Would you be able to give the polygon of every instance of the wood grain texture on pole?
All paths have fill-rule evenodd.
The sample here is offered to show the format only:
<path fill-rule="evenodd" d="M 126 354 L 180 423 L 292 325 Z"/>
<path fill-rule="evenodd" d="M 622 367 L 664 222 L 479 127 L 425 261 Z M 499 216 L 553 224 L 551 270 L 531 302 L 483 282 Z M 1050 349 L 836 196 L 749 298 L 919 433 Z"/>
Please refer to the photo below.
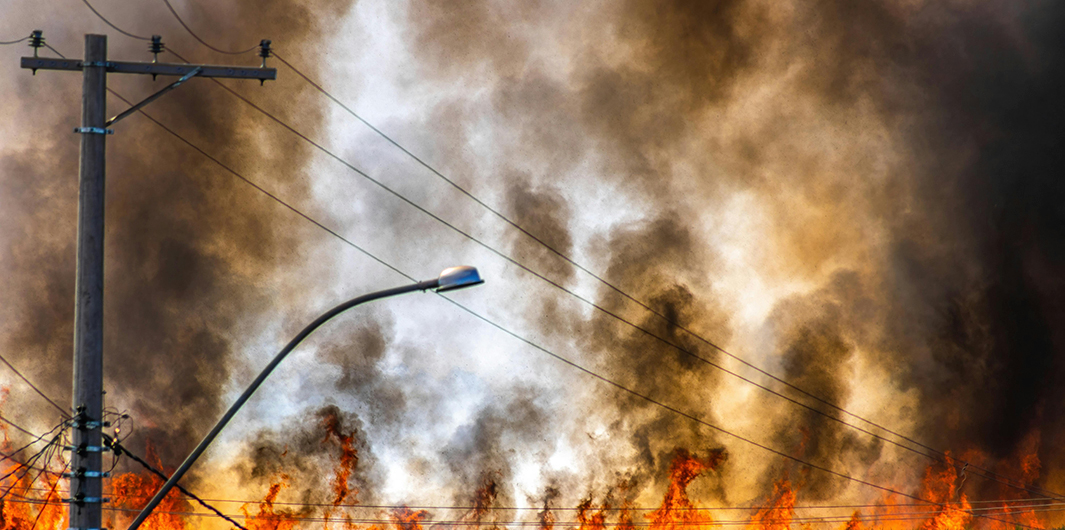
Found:
<path fill-rule="evenodd" d="M 103 347 L 105 146 L 105 134 L 83 132 L 81 136 L 80 157 L 74 353 L 73 407 L 78 413 L 72 435 L 75 449 L 72 453 L 71 470 L 75 475 L 71 480 L 70 527 L 76 529 L 100 529 L 102 520 L 102 480 L 99 475 L 102 461 L 101 447 Z M 85 35 L 85 64 L 83 71 L 82 128 L 103 128 L 106 118 L 105 92 L 106 82 L 107 38 L 102 35 Z"/>

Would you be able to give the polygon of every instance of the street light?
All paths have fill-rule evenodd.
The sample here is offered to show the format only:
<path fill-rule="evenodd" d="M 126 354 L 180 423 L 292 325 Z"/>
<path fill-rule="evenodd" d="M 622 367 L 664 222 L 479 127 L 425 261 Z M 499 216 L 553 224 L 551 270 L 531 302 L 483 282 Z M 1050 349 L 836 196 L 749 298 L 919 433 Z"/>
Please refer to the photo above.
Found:
<path fill-rule="evenodd" d="M 361 304 L 375 300 L 416 291 L 424 291 L 433 290 L 438 293 L 470 287 L 484 283 L 475 267 L 459 266 L 446 269 L 435 279 L 366 294 L 343 303 L 323 314 L 297 334 L 274 358 L 229 409 L 142 510 L 131 524 L 128 530 L 135 530 L 142 524 L 155 508 L 184 475 L 236 413 L 284 358 L 309 335 L 323 324 L 342 312 Z"/>

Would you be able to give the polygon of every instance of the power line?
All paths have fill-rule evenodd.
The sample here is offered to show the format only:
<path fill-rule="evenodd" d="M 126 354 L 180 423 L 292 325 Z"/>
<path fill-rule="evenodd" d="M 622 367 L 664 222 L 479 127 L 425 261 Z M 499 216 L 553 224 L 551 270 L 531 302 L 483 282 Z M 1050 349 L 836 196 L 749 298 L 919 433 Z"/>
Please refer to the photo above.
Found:
<path fill-rule="evenodd" d="M 246 50 L 240 51 L 227 51 L 213 46 L 206 42 L 195 33 L 191 29 L 179 15 L 168 0 L 163 0 L 169 10 L 181 25 L 192 37 L 203 45 L 212 50 L 219 53 L 231 55 L 242 55 L 258 49 L 258 46 L 254 46 Z"/>
<path fill-rule="evenodd" d="M 256 183 L 247 178 L 201 148 L 186 139 L 142 110 L 137 110 L 140 114 L 153 123 L 225 170 L 229 173 L 299 216 L 380 264 L 408 279 L 415 281 L 413 277 L 407 275 L 399 269 L 384 261 L 320 222 L 294 207 Z M 107 91 L 125 103 L 132 105 L 131 101 L 109 87 Z M 49 45 L 44 45 L 62 58 L 67 58 Z"/>
<path fill-rule="evenodd" d="M 71 417 L 68 411 L 63 408 L 45 394 L 8 361 L 1 353 L 0 355 L 0 361 L 13 371 L 16 375 L 39 395 L 60 412 L 66 420 L 71 418 Z M 48 49 L 52 49 L 50 45 Z"/>
<path fill-rule="evenodd" d="M 524 343 L 566 364 L 622 391 L 716 431 L 784 458 L 831 475 L 892 494 L 937 506 L 943 507 L 943 504 L 854 477 L 798 458 L 727 430 L 625 386 L 593 371 L 567 358 L 555 353 L 485 317 L 448 297 L 438 293 L 440 297 L 478 319 Z M 409 280 L 414 281 L 412 276 L 391 265 L 386 265 L 392 270 L 400 274 Z M 385 263 L 382 259 L 378 258 L 359 246 L 348 243 L 361 252 L 371 256 L 380 263 Z M 164 130 L 191 146 L 193 144 L 165 126 Z M 298 210 L 273 195 L 267 195 L 291 210 Z M 157 124 L 162 125 L 142 109 L 138 112 Z M 240 175 L 236 171 L 223 164 L 219 163 L 224 169 L 233 174 Z M 250 183 L 249 179 L 241 177 L 242 181 Z M 311 219 L 305 214 L 300 214 L 306 219 Z M 256 190 L 263 191 L 261 187 L 255 186 Z M 997 520 L 985 515 L 980 516 Z M 316 226 L 323 226 L 315 221 Z M 331 229 L 328 233 L 335 234 Z M 218 162 L 212 156 L 211 160 Z M 1033 530 L 1027 526 L 1018 525 Z M 197 151 L 204 152 L 198 147 Z M 121 97 L 112 90 L 116 96 Z"/>
<path fill-rule="evenodd" d="M 33 466 L 41 456 L 48 452 L 52 447 L 61 437 L 64 432 L 60 432 L 42 449 L 29 458 L 25 464 L 21 463 L 12 470 L 0 478 L 0 483 L 8 479 L 22 470 L 22 475 L 13 480 L 11 485 L 0 496 L 0 501 L 4 500 L 20 482 L 28 475 L 31 470 L 35 469 Z"/>
<path fill-rule="evenodd" d="M 951 457 L 945 452 L 936 449 L 849 411 L 834 403 L 811 393 L 741 358 L 626 292 L 568 256 L 485 202 L 425 161 L 368 121 L 274 51 L 276 58 L 305 81 L 367 127 L 439 178 L 513 228 L 576 268 L 587 274 L 616 293 L 633 302 L 674 327 L 732 359 L 789 388 L 842 413 L 936 454 L 939 458 L 931 456 L 841 420 L 820 410 L 806 405 L 752 381 L 690 352 L 670 342 L 669 345 L 709 365 L 788 401 L 861 432 L 929 458 L 940 461 L 945 457 L 977 470 L 979 475 L 1032 493 L 1062 495 L 1039 488 L 1037 492 L 1029 489 L 1021 482 L 1020 486 L 992 478 L 999 477 L 1009 481 L 1013 479 L 974 465 L 970 462 Z M 650 333 L 566 289 L 489 248 L 493 252 L 510 262 L 613 317 L 650 335 Z M 475 242 L 484 245 L 471 237 Z"/>
<path fill-rule="evenodd" d="M 105 443 L 112 448 L 116 456 L 123 454 L 128 456 L 147 470 L 163 480 L 165 483 L 169 478 L 167 475 L 153 466 L 124 447 L 116 440 L 111 439 L 108 435 L 104 435 Z M 183 494 L 195 500 L 201 505 L 224 519 L 240 530 L 248 530 L 246 528 L 233 519 L 229 517 L 180 485 L 176 483 L 175 487 Z"/>
<path fill-rule="evenodd" d="M 4 422 L 4 423 L 13 427 L 21 432 L 30 436 L 35 436 L 34 433 L 22 427 L 8 419 L 0 415 L 0 421 Z"/>
<path fill-rule="evenodd" d="M 971 466 L 974 474 L 1003 484 L 1007 486 L 1042 495 L 1051 494 L 1058 497 L 1063 496 L 1042 489 L 1034 490 L 1027 488 L 1022 481 L 1020 485 L 1012 483 L 1009 479 L 1001 480 L 992 472 L 940 452 L 941 457 L 933 456 L 850 423 L 833 415 L 780 393 L 726 368 L 667 339 L 582 296 L 527 266 L 454 225 L 381 182 L 300 132 L 291 126 L 216 79 L 210 79 L 234 96 L 321 151 L 372 183 L 433 219 L 517 267 L 613 318 L 684 354 L 773 395 L 828 419 L 834 421 L 880 440 L 933 460 L 946 463 L 955 462 Z M 170 52 L 185 62 L 189 62 L 171 49 Z M 720 348 L 708 342 L 716 348 Z"/>
<path fill-rule="evenodd" d="M 957 462 L 971 468 L 977 475 L 1023 491 L 1043 495 L 1064 496 L 1041 488 L 1029 489 L 1023 481 L 1016 481 L 975 465 L 970 462 L 951 457 L 945 452 L 937 450 L 876 423 L 850 412 L 835 404 L 808 392 L 740 358 L 630 295 L 565 255 L 484 202 L 425 162 L 349 108 L 281 57 L 275 56 L 298 75 L 341 107 L 427 169 L 510 225 L 557 255 L 618 293 L 723 354 L 794 390 L 845 414 L 939 455 L 932 456 L 849 423 L 818 409 L 784 395 L 721 366 L 647 330 L 562 286 L 425 209 L 339 157 L 217 80 L 211 80 L 231 94 L 358 174 L 415 208 L 512 264 L 585 303 L 669 346 L 706 364 L 817 414 L 880 440 L 940 462 Z M 231 54 L 246 53 L 254 48 L 241 52 L 229 52 L 215 48 L 196 35 L 179 16 L 167 0 L 163 0 L 182 26 L 201 44 L 218 52 Z M 180 61 L 189 62 L 179 54 L 170 50 Z M 92 10 L 99 18 L 105 18 L 94 9 Z"/>
<path fill-rule="evenodd" d="M 407 504 L 346 504 L 272 501 L 271 505 L 307 508 L 319 508 L 368 509 L 387 510 L 405 508 L 416 510 L 467 511 L 485 508 L 474 506 L 411 505 Z M 1052 507 L 1065 507 L 1065 503 L 1056 501 L 1050 497 L 1040 499 L 998 499 L 942 502 L 943 506 L 950 507 L 994 504 L 999 506 L 971 507 L 972 512 L 983 511 L 1006 510 Z M 927 503 L 897 503 L 887 504 L 874 504 L 802 505 L 789 506 L 790 509 L 807 511 L 812 510 L 845 509 L 850 510 L 866 508 L 887 509 L 929 507 Z M 660 506 L 647 507 L 633 506 L 620 506 L 614 507 L 602 506 L 587 508 L 561 506 L 548 508 L 553 512 L 585 511 L 594 512 L 619 512 L 623 511 L 648 512 L 659 510 Z M 780 506 L 768 505 L 731 506 L 709 506 L 685 508 L 686 511 L 757 511 L 778 508 Z M 487 508 L 492 511 L 544 511 L 542 506 L 493 506 Z M 214 503 L 253 504 L 260 503 L 263 499 L 228 499 L 209 498 L 201 500 Z M 134 499 L 148 499 L 151 495 L 126 494 L 123 498 Z M 34 491 L 44 491 L 48 488 L 25 488 Z M 901 513 L 927 513 L 925 512 L 893 512 L 897 515 Z"/>
<path fill-rule="evenodd" d="M 35 530 L 36 527 L 47 506 L 41 506 L 40 510 L 35 518 L 30 530 Z M 54 480 L 52 484 L 49 494 L 44 498 L 48 499 L 54 497 L 56 494 L 56 490 L 60 481 Z M 64 466 L 63 470 L 69 469 L 69 462 Z"/>
<path fill-rule="evenodd" d="M 36 443 L 56 430 L 64 426 L 66 423 L 62 423 L 43 434 L 37 435 L 35 439 L 31 440 L 30 442 L 9 454 L 0 452 L 0 461 L 12 459 L 19 453 Z M 4 421 L 16 427 L 22 431 L 34 436 L 34 434 L 12 423 L 5 419 Z"/>
<path fill-rule="evenodd" d="M 660 337 L 612 313 L 592 302 L 574 293 L 534 271 L 506 255 L 458 228 L 439 217 L 395 191 L 370 176 L 296 130 L 287 124 L 245 98 L 231 89 L 215 80 L 215 82 L 232 94 L 306 141 L 343 164 L 370 181 L 438 221 L 504 259 L 551 284 L 567 292 L 581 300 L 586 302 L 625 323 L 683 352 L 696 357 L 696 358 L 715 366 L 714 364 L 678 346 L 667 340 Z M 624 391 L 658 406 L 728 435 L 783 457 L 793 460 L 809 467 L 872 487 L 884 490 L 885 491 L 932 504 L 939 505 L 933 501 L 928 501 L 919 497 L 910 495 L 858 479 L 849 476 L 815 464 L 809 463 L 797 458 L 775 450 L 771 448 L 730 432 L 670 406 L 664 403 L 657 401 L 650 397 L 639 393 L 587 369 L 565 358 L 553 353 L 526 339 L 514 333 L 458 303 L 444 296 L 445 299 L 471 314 L 473 316 L 480 319 L 506 333 L 548 354 L 565 363 Z M 394 267 L 385 263 L 356 245 L 351 244 L 353 247 L 372 257 L 376 260 L 386 265 L 391 269 L 414 281 L 412 277 L 401 272 Z M 282 201 L 279 201 L 287 207 L 295 211 L 321 228 L 325 227 Z M 193 145 L 167 128 L 163 127 L 166 130 L 188 144 Z M 795 403 L 815 411 L 820 412 L 806 405 L 792 400 Z M 710 345 L 727 354 L 728 352 L 707 341 Z M 776 393 L 767 388 L 752 382 L 752 384 L 771 392 Z M 194 37 L 206 46 L 211 47 L 200 39 L 193 34 Z M 325 229 L 331 234 L 339 236 L 335 231 Z M 223 165 L 230 172 L 236 174 L 236 172 Z M 838 419 L 836 419 L 845 425 L 851 425 Z M 161 126 L 163 125 L 153 119 L 151 120 Z M 196 150 L 206 154 L 202 150 L 197 147 Z M 251 183 L 246 178 L 240 177 L 245 181 Z M 265 192 L 261 187 L 255 186 L 258 189 Z M 148 116 L 145 112 L 140 111 L 143 115 Z M 181 56 L 175 53 L 175 55 L 184 60 Z M 901 447 L 907 447 L 903 445 L 895 443 Z M 918 452 L 911 448 L 907 448 L 913 451 Z M 169 2 L 165 1 L 169 8 Z M 99 12 L 93 11 L 99 16 Z M 213 157 L 209 157 L 213 160 L 217 161 Z M 174 12 L 172 6 L 170 11 Z M 113 93 L 115 91 L 108 89 Z M 340 238 L 346 242 L 346 239 Z"/>
<path fill-rule="evenodd" d="M 944 513 L 927 511 L 886 514 L 875 513 L 867 515 L 851 513 L 819 517 L 778 515 L 756 515 L 746 519 L 726 519 L 706 521 L 671 521 L 671 525 L 679 527 L 715 525 L 728 526 L 744 526 L 752 524 L 752 520 L 762 523 L 773 523 L 812 524 L 816 523 L 833 524 L 843 523 L 856 518 L 864 522 L 878 523 L 891 522 L 924 521 Z M 288 512 L 267 514 L 230 514 L 235 518 L 277 520 L 307 522 L 336 522 L 356 524 L 396 524 L 396 518 L 359 518 L 328 516 L 309 516 Z M 426 527 L 439 526 L 457 526 L 474 527 L 502 525 L 506 527 L 540 527 L 541 521 L 454 519 L 419 519 L 417 523 Z M 187 511 L 172 510 L 153 512 L 161 514 L 202 517 L 218 517 L 218 514 Z M 626 523 L 604 524 L 604 527 L 650 527 L 658 524 L 652 521 L 631 521 Z M 1023 516 L 1032 513 L 1065 512 L 1065 508 L 1055 507 L 1022 513 L 1007 512 L 1002 515 Z M 8 502 L 42 505 L 61 505 L 57 502 L 31 499 L 20 500 L 9 499 Z M 580 521 L 555 521 L 553 526 L 574 527 L 583 525 Z M 115 512 L 139 512 L 134 508 L 105 507 L 105 510 Z M 1023 528 L 1031 528 L 1017 523 L 1002 521 Z M 397 506 L 397 509 L 418 509 L 417 507 Z M 685 509 L 677 509 L 676 513 L 681 514 L 689 511 Z M 262 501 L 255 501 L 248 504 L 257 504 Z M 599 510 L 588 510 L 597 514 Z M 769 508 L 786 509 L 782 507 Z"/>
<path fill-rule="evenodd" d="M 17 40 L 11 41 L 0 41 L 0 45 L 11 45 L 23 42 L 31 38 L 28 36 Z"/>
<path fill-rule="evenodd" d="M 112 23 L 95 9 L 87 0 L 82 0 L 85 5 L 99 18 L 106 23 L 106 24 L 120 33 L 128 37 L 140 40 L 148 41 L 150 38 L 139 36 L 123 30 Z"/>
<path fill-rule="evenodd" d="M 586 368 L 539 345 L 517 334 L 445 296 L 439 295 L 446 300 L 480 320 L 560 361 L 620 390 L 707 427 L 782 457 L 835 476 L 849 480 L 890 493 L 935 505 L 941 504 L 847 475 L 819 465 L 808 462 L 731 432 L 625 386 Z M 369 179 L 388 191 L 448 226 L 453 226 L 389 188 L 308 138 L 269 113 L 249 101 L 219 82 L 218 84 L 239 98 L 350 168 Z M 242 181 L 251 183 L 251 181 L 212 157 L 211 158 L 232 174 L 240 176 Z M 371 256 L 380 263 L 386 263 L 360 247 L 340 238 L 363 253 Z M 190 146 L 194 145 L 167 127 L 162 128 Z M 395 267 L 385 264 L 390 268 L 413 282 L 414 278 Z M 298 210 L 275 196 L 267 195 L 294 211 Z M 163 125 L 143 111 L 138 111 L 158 125 Z M 666 343 L 684 351 L 670 342 L 660 338 Z M 111 93 L 129 102 L 109 88 Z M 312 220 L 308 215 L 300 213 L 305 219 Z M 311 221 L 318 226 L 324 228 L 322 224 L 316 221 Z M 196 146 L 196 150 L 206 155 L 204 151 Z M 330 234 L 337 235 L 334 230 L 327 230 Z M 529 270 L 516 261 L 512 260 L 517 265 Z M 254 187 L 260 191 L 266 191 L 258 186 Z M 658 337 L 648 331 L 643 330 L 650 335 Z M 495 250 L 482 243 L 487 249 Z M 465 234 L 455 226 L 456 231 Z M 471 240 L 478 241 L 470 235 Z M 504 257 L 501 253 L 494 251 Z"/>

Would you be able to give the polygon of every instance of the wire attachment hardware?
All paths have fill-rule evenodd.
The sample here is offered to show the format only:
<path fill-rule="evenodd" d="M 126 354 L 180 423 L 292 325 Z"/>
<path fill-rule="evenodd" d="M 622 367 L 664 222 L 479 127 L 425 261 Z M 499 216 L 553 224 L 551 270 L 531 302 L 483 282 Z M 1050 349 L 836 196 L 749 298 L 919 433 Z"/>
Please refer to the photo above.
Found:
<path fill-rule="evenodd" d="M 62 478 L 107 478 L 111 476 L 111 472 L 93 471 L 79 470 L 78 472 L 72 473 L 67 472 L 62 474 Z"/>
<path fill-rule="evenodd" d="M 112 448 L 104 446 L 92 446 L 84 444 L 77 446 L 67 445 L 63 446 L 63 450 L 73 451 L 80 455 L 87 453 L 97 453 L 110 452 Z"/>
<path fill-rule="evenodd" d="M 163 52 L 165 48 L 164 44 L 161 40 L 161 35 L 153 35 L 149 44 L 149 50 L 153 55 L 153 63 L 158 63 L 158 54 Z"/>
<path fill-rule="evenodd" d="M 161 39 L 161 35 L 153 35 L 149 44 L 149 50 L 153 55 L 153 64 L 158 64 L 158 54 L 164 52 L 165 46 Z M 153 81 L 157 80 L 157 75 L 153 73 L 152 76 Z"/>
<path fill-rule="evenodd" d="M 97 421 L 83 421 L 76 418 L 70 422 L 71 427 L 81 430 L 89 430 L 104 427 L 110 427 L 112 422 L 104 421 L 103 422 Z"/>
<path fill-rule="evenodd" d="M 260 50 L 258 55 L 262 58 L 262 66 L 260 67 L 266 68 L 266 59 L 271 57 L 271 46 L 272 40 L 263 39 L 260 43 Z"/>
<path fill-rule="evenodd" d="M 271 57 L 272 53 L 271 46 L 271 40 L 263 39 L 260 43 L 260 50 L 258 55 L 262 58 L 261 68 L 266 68 L 266 62 L 267 58 Z M 264 85 L 265 80 L 260 79 L 260 86 Z"/>
<path fill-rule="evenodd" d="M 39 49 L 45 45 L 45 39 L 42 30 L 34 30 L 31 32 L 29 46 L 33 48 L 34 52 L 34 58 L 38 58 L 38 53 Z M 37 69 L 32 69 L 32 74 L 35 75 Z"/>
<path fill-rule="evenodd" d="M 112 129 L 108 129 L 97 127 L 75 127 L 73 130 L 74 133 L 85 134 L 98 134 L 111 135 L 115 133 Z"/>
<path fill-rule="evenodd" d="M 87 504 L 96 504 L 109 503 L 111 499 L 102 497 L 85 497 L 79 494 L 72 498 L 65 498 L 61 499 L 61 502 L 68 503 L 72 503 L 80 505 Z"/>

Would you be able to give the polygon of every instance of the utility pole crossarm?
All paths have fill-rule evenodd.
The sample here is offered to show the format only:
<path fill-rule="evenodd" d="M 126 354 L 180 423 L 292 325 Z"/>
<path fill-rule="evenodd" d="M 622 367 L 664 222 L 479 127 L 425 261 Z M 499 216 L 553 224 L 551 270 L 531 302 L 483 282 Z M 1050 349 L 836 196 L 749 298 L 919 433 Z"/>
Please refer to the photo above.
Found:
<path fill-rule="evenodd" d="M 103 65 L 108 73 L 141 74 L 171 76 L 184 76 L 197 67 L 202 68 L 197 77 L 229 78 L 265 80 L 276 80 L 277 74 L 276 68 L 224 66 L 210 65 L 195 65 L 175 63 L 136 62 L 120 61 L 106 61 Z M 21 57 L 21 68 L 35 70 L 81 71 L 85 61 L 65 59 L 34 57 Z"/>

